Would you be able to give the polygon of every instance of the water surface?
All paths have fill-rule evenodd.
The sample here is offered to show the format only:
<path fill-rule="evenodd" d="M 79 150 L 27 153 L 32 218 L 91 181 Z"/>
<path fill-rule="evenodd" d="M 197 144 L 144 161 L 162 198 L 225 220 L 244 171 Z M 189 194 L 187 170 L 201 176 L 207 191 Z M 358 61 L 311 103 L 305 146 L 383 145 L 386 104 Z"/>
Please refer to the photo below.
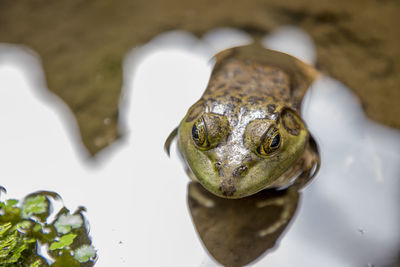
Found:
<path fill-rule="evenodd" d="M 80 143 L 76 124 L 68 108 L 55 96 L 48 92 L 38 57 L 33 53 L 14 46 L 0 46 L 0 121 L 2 126 L 0 136 L 0 184 L 7 188 L 9 197 L 20 198 L 35 190 L 48 190 L 58 192 L 63 198 L 65 205 L 72 210 L 79 205 L 86 206 L 91 235 L 99 256 L 96 266 L 214 266 L 218 264 L 206 250 L 193 223 L 188 203 L 187 178 L 174 149 L 170 160 L 163 151 L 164 140 L 190 107 L 201 95 L 206 85 L 212 66 L 209 58 L 218 50 L 252 41 L 244 33 L 230 29 L 211 32 L 200 40 L 186 33 L 174 32 L 160 36 L 143 48 L 135 49 L 125 58 L 123 95 L 120 103 L 123 135 L 120 140 L 91 159 Z M 388 266 L 395 261 L 400 249 L 400 222 L 398 209 L 400 185 L 400 132 L 372 122 L 365 117 L 357 99 L 339 82 L 326 77 L 316 81 L 308 95 L 304 110 L 305 119 L 320 146 L 322 158 L 322 167 L 317 177 L 301 194 L 296 214 L 277 241 L 278 246 L 263 255 L 253 266 L 322 266 L 369 266 Z M 292 28 L 285 28 L 264 40 L 265 44 L 273 48 L 284 48 L 310 63 L 315 62 L 315 53 L 311 39 Z M 110 119 L 104 118 L 105 126 Z"/>

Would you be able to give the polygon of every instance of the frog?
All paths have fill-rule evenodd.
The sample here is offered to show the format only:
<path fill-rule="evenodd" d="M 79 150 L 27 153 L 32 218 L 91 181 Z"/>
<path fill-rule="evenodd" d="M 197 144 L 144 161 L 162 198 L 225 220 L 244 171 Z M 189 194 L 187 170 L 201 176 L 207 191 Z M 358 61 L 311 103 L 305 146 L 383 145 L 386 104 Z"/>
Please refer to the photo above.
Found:
<path fill-rule="evenodd" d="M 177 149 L 184 163 L 186 172 L 192 180 L 201 184 L 206 190 L 222 198 L 235 199 L 247 197 L 265 189 L 284 189 L 292 186 L 301 189 L 314 178 L 320 168 L 320 159 L 318 145 L 302 119 L 301 108 L 305 94 L 312 83 L 320 74 L 315 68 L 288 54 L 264 48 L 261 44 L 253 44 L 225 49 L 214 56 L 215 63 L 205 90 L 199 100 L 191 106 L 180 123 L 167 138 L 164 147 L 169 156 L 172 142 L 177 139 Z"/>

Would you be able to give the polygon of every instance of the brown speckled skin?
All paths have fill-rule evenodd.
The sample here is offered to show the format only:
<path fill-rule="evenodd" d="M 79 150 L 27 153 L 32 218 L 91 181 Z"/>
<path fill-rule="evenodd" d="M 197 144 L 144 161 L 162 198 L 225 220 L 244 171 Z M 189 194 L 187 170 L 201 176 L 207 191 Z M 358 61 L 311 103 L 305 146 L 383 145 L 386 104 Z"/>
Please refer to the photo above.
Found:
<path fill-rule="evenodd" d="M 319 164 L 318 150 L 300 117 L 300 108 L 302 99 L 307 89 L 318 73 L 307 65 L 292 57 L 282 53 L 271 51 L 255 45 L 227 49 L 216 55 L 216 62 L 208 85 L 201 99 L 191 107 L 186 116 L 182 121 L 177 132 L 179 149 L 188 166 L 187 171 L 193 179 L 198 181 L 211 192 L 219 196 L 229 198 L 239 198 L 253 194 L 265 188 L 288 186 L 295 180 L 302 185 L 313 177 Z M 195 146 L 191 137 L 191 129 L 195 121 L 200 118 L 204 119 L 208 136 L 216 136 L 218 142 L 212 147 L 205 151 Z M 281 138 L 281 147 L 271 155 L 263 156 L 256 152 L 266 133 L 271 127 L 275 127 L 279 130 Z M 221 122 L 227 120 L 229 126 L 221 127 Z"/>
<path fill-rule="evenodd" d="M 268 112 L 273 113 L 275 110 L 275 103 L 280 103 L 291 106 L 290 95 L 290 77 L 284 71 L 279 68 L 271 66 L 266 66 L 250 61 L 243 61 L 232 58 L 220 65 L 218 71 L 214 71 L 208 86 L 202 97 L 205 101 L 210 102 L 212 106 L 218 102 L 228 103 L 232 104 L 235 108 L 239 108 L 243 106 L 252 106 L 257 109 L 265 109 L 265 103 L 270 103 Z"/>

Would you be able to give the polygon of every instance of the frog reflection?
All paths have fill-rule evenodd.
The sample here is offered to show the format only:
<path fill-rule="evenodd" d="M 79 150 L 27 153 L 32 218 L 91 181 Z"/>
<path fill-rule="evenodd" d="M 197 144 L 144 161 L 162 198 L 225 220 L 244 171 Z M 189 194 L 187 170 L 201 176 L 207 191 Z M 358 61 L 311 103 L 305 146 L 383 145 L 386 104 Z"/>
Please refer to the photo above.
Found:
<path fill-rule="evenodd" d="M 298 206 L 299 194 L 296 187 L 291 187 L 285 190 L 265 190 L 246 198 L 231 200 L 218 197 L 210 193 L 197 183 L 191 182 L 188 187 L 188 201 L 192 219 L 199 235 L 203 243 L 211 255 L 219 262 L 225 266 L 243 266 L 257 259 L 269 249 L 273 248 L 277 240 L 286 228 L 293 217 Z"/>

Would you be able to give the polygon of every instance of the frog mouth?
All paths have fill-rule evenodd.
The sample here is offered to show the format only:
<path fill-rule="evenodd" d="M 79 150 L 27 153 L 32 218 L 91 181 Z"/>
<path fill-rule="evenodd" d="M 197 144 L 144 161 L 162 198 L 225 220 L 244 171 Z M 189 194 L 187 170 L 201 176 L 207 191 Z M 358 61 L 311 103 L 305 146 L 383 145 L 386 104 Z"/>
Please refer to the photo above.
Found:
<path fill-rule="evenodd" d="M 220 184 L 218 188 L 218 189 L 220 193 L 221 194 L 226 197 L 233 197 L 237 189 L 238 180 L 243 177 L 246 173 L 248 169 L 249 168 L 245 165 L 233 166 L 227 165 L 229 166 L 222 167 L 221 164 L 215 164 L 216 169 L 218 170 L 218 174 L 220 179 Z"/>
<path fill-rule="evenodd" d="M 218 189 L 222 194 L 223 196 L 228 197 L 232 197 L 236 191 L 236 186 L 232 184 L 231 179 L 227 179 L 229 180 L 226 182 L 222 182 Z"/>

